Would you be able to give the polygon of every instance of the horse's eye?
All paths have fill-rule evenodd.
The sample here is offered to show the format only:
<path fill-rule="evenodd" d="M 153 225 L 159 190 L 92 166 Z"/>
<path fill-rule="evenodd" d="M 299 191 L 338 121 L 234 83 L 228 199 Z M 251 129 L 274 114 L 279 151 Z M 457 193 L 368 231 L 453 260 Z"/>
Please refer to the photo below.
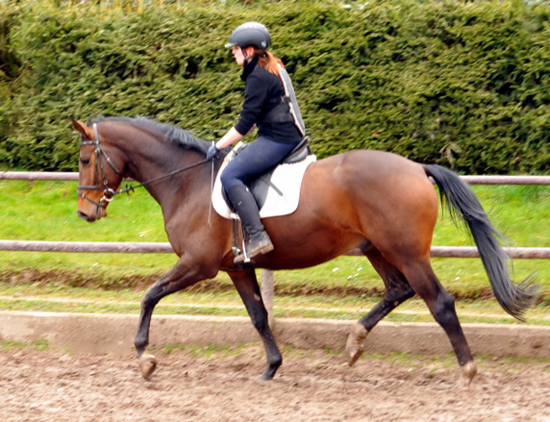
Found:
<path fill-rule="evenodd" d="M 88 159 L 82 159 L 80 160 L 82 165 L 85 166 L 87 166 L 90 162 L 90 160 Z"/>

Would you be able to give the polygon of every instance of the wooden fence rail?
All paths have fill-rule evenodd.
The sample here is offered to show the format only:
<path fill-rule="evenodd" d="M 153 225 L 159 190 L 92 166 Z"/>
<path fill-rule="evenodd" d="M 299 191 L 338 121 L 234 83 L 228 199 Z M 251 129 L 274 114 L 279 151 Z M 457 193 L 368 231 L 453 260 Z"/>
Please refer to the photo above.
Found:
<path fill-rule="evenodd" d="M 550 185 L 550 176 L 534 176 L 522 175 L 518 176 L 496 175 L 482 175 L 478 176 L 460 176 L 463 180 L 472 185 Z M 14 172 L 6 171 L 0 173 L 0 180 L 34 180 L 67 181 L 78 181 L 78 173 L 74 172 Z"/>
<path fill-rule="evenodd" d="M 78 242 L 43 241 L 0 240 L 0 251 L 50 252 L 79 253 L 175 253 L 168 242 Z M 476 247 L 441 246 L 433 246 L 431 249 L 431 256 L 439 258 L 478 258 L 479 254 Z M 510 258 L 519 259 L 550 259 L 550 248 L 518 248 L 503 248 Z M 345 254 L 349 256 L 361 256 L 363 255 L 359 249 L 355 249 Z"/>

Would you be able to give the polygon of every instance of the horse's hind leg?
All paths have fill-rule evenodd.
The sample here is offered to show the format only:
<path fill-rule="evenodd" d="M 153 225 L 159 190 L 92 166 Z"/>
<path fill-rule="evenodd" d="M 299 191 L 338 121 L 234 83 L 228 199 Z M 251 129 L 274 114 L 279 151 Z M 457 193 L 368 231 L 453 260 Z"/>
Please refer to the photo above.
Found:
<path fill-rule="evenodd" d="M 254 270 L 243 270 L 228 273 L 244 303 L 253 324 L 259 333 L 263 341 L 267 356 L 268 365 L 262 376 L 263 380 L 271 380 L 282 363 L 282 357 L 268 323 L 268 314 L 263 302 L 257 280 Z"/>
<path fill-rule="evenodd" d="M 414 295 L 415 293 L 401 272 L 394 266 L 381 256 L 380 252 L 371 246 L 368 250 L 363 251 L 375 269 L 381 276 L 386 287 L 386 292 L 382 300 L 351 329 L 347 339 L 346 352 L 348 359 L 348 363 L 351 367 L 359 358 L 363 351 L 363 341 L 375 325 L 400 304 Z"/>
<path fill-rule="evenodd" d="M 403 270 L 412 287 L 416 292 L 426 303 L 435 319 L 445 331 L 450 341 L 463 372 L 463 380 L 465 384 L 469 384 L 477 372 L 477 368 L 461 326 L 456 312 L 453 298 L 449 295 L 443 287 L 434 273 L 428 260 L 426 261 L 421 261 L 406 266 Z"/>

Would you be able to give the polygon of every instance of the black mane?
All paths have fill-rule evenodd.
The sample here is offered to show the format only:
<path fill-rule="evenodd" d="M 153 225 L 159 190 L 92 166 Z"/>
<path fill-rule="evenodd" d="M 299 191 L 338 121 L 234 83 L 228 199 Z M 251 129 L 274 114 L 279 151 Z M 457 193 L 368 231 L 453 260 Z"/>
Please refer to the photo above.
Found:
<path fill-rule="evenodd" d="M 87 125 L 104 121 L 123 122 L 135 126 L 139 126 L 152 131 L 162 134 L 165 140 L 175 142 L 185 148 L 193 149 L 205 155 L 212 142 L 210 142 L 193 136 L 190 132 L 173 125 L 158 122 L 148 118 L 139 116 L 134 118 L 128 117 L 111 117 L 105 118 L 100 116 L 94 120 L 88 120 Z"/>

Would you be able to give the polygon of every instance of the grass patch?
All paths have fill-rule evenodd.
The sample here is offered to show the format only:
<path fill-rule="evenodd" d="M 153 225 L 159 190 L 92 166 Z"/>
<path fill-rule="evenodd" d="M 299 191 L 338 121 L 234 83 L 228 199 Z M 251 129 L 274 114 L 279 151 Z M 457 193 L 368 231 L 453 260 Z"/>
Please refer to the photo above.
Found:
<path fill-rule="evenodd" d="M 13 240 L 166 242 L 160 206 L 142 189 L 129 196 L 119 196 L 109 207 L 109 217 L 90 225 L 76 217 L 76 182 L 54 182 L 0 181 L 0 239 Z M 103 297 L 101 291 L 140 291 L 152 284 L 175 264 L 177 257 L 171 254 L 111 254 L 8 252 L 3 250 L 0 254 L 0 291 L 7 291 L 5 286 L 14 287 L 29 285 L 35 288 L 46 286 L 51 290 L 74 292 L 73 288 L 90 288 L 89 295 Z M 384 293 L 383 283 L 364 257 L 340 257 L 334 260 L 306 270 L 280 271 L 275 274 L 277 298 L 328 297 L 336 307 L 339 300 L 346 303 L 351 296 L 363 301 L 378 298 Z M 511 246 L 526 247 L 550 247 L 550 225 L 541 223 L 550 220 L 550 188 L 546 186 L 473 186 L 474 190 L 496 226 L 508 237 Z M 432 259 L 434 270 L 447 290 L 460 302 L 492 298 L 492 293 L 480 259 Z M 513 278 L 519 282 L 535 271 L 542 286 L 539 304 L 550 305 L 550 260 L 515 260 L 513 268 Z M 472 242 L 465 231 L 455 227 L 448 215 L 441 213 L 434 235 L 434 245 L 472 246 Z M 228 276 L 221 273 L 215 279 L 199 283 L 188 291 L 195 294 L 211 292 L 216 297 L 234 293 L 234 288 Z M 134 313 L 133 307 L 127 310 Z"/>
<path fill-rule="evenodd" d="M 105 291 L 82 288 L 60 288 L 53 286 L 34 286 L 24 285 L 11 287 L 5 284 L 0 284 L 0 310 L 87 313 L 108 313 L 137 315 L 140 311 L 140 303 L 143 293 L 131 290 L 115 291 Z M 275 318 L 315 318 L 352 321 L 356 321 L 374 307 L 378 298 L 361 298 L 357 296 L 332 297 L 323 295 L 309 296 L 275 296 L 274 312 Z M 222 293 L 184 291 L 167 296 L 155 307 L 155 315 L 247 316 L 246 311 L 238 294 L 234 291 Z M 457 312 L 462 323 L 489 323 L 522 324 L 503 311 L 495 301 L 464 300 L 456 302 Z M 385 321 L 397 323 L 414 322 L 434 322 L 432 317 L 423 301 L 414 297 L 386 316 Z M 526 312 L 529 325 L 550 325 L 550 319 L 547 306 L 539 305 Z"/>
<path fill-rule="evenodd" d="M 38 340 L 31 343 L 28 343 L 16 341 L 0 341 L 0 351 L 5 351 L 13 349 L 20 349 L 18 350 L 28 349 L 40 351 L 46 351 L 49 347 L 49 342 L 46 340 Z"/>
<path fill-rule="evenodd" d="M 182 344 L 171 344 L 166 346 L 161 349 L 163 353 L 167 354 L 171 354 L 172 352 L 181 351 L 185 351 L 186 346 Z"/>
<path fill-rule="evenodd" d="M 420 367 L 430 367 L 431 371 L 439 369 L 447 369 L 454 370 L 457 364 L 456 359 L 456 355 L 452 352 L 439 355 L 413 355 L 401 352 L 390 352 L 385 354 L 376 352 L 370 353 L 365 352 L 360 359 L 376 360 L 385 361 L 393 365 L 405 367 L 415 366 Z M 513 370 L 518 371 L 523 370 L 522 365 L 529 365 L 538 364 L 545 365 L 550 364 L 550 358 L 505 357 L 498 357 L 486 355 L 476 355 L 475 359 L 478 366 L 482 367 L 490 365 L 493 366 L 495 362 L 504 367 L 516 366 Z"/>
<path fill-rule="evenodd" d="M 229 356 L 233 356 L 238 354 L 247 346 L 226 346 L 214 345 L 200 346 L 192 345 L 187 347 L 187 353 L 195 357 L 210 359 L 219 357 L 221 355 L 226 357 Z"/>

